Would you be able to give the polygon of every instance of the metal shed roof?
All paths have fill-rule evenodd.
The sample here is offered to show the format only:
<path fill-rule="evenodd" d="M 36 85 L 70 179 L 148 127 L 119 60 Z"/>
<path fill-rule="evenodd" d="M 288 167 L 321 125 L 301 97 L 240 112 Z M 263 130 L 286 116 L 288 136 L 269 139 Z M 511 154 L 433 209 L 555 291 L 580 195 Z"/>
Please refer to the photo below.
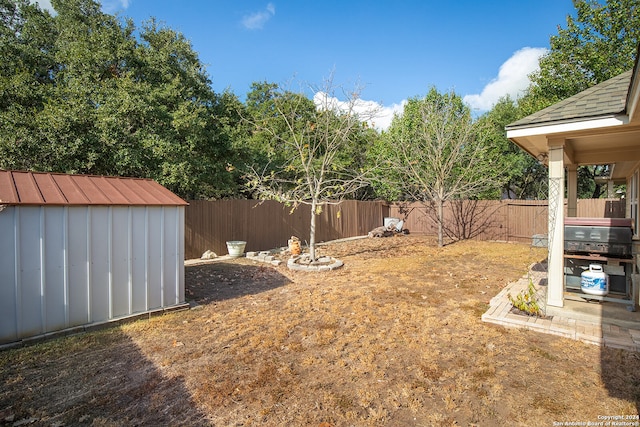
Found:
<path fill-rule="evenodd" d="M 158 183 L 150 179 L 84 175 L 76 175 L 22 171 L 8 171 L 0 170 L 0 204 L 5 205 L 142 205 L 168 206 L 187 205 L 188 203 Z"/>

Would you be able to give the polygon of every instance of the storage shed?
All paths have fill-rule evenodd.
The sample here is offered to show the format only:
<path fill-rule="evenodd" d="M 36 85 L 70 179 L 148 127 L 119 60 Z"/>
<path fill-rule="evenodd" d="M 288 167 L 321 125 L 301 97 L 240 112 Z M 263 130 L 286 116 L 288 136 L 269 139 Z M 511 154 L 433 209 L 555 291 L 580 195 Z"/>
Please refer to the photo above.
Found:
<path fill-rule="evenodd" d="M 142 314 L 185 306 L 184 287 L 184 211 L 186 202 L 153 180 L 129 178 L 12 171 L 0 171 L 0 344 L 7 344 L 62 331 L 73 330 Z"/>

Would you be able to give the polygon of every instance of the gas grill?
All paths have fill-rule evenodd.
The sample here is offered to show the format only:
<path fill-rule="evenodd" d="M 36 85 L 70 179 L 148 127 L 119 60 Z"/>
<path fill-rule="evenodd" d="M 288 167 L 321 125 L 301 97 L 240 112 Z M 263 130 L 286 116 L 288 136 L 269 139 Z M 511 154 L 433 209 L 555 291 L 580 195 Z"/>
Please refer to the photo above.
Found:
<path fill-rule="evenodd" d="M 567 291 L 580 293 L 580 282 L 582 272 L 588 269 L 590 264 L 601 264 L 609 277 L 609 286 L 611 297 L 595 296 L 588 296 L 588 299 L 594 299 L 618 302 L 633 305 L 631 278 L 633 267 L 632 219 L 626 218 L 575 218 L 565 218 L 564 232 L 565 284 Z"/>
<path fill-rule="evenodd" d="M 632 236 L 631 219 L 625 218 L 565 218 L 565 235 L 564 246 L 565 252 L 572 253 L 595 254 L 600 254 L 608 256 L 623 257 L 631 257 L 632 253 Z"/>

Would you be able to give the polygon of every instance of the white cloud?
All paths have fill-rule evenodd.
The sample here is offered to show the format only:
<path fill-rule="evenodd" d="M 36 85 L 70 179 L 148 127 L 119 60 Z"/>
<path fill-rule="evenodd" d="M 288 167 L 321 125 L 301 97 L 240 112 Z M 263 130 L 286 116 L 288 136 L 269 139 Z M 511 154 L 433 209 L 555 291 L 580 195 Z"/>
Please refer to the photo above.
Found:
<path fill-rule="evenodd" d="M 265 24 L 275 15 L 275 7 L 272 3 L 268 3 L 265 10 L 248 15 L 243 17 L 242 21 L 242 25 L 246 28 L 251 30 L 262 29 Z"/>
<path fill-rule="evenodd" d="M 372 125 L 379 130 L 387 130 L 390 126 L 394 115 L 400 115 L 403 113 L 405 105 L 407 104 L 407 100 L 402 100 L 400 104 L 393 104 L 390 106 L 382 106 L 379 112 L 372 120 Z"/>
<path fill-rule="evenodd" d="M 400 104 L 393 104 L 390 106 L 384 106 L 377 102 L 360 99 L 355 100 L 352 107 L 348 102 L 341 101 L 337 98 L 331 97 L 326 93 L 321 91 L 314 94 L 313 101 L 317 108 L 328 108 L 345 112 L 352 111 L 359 115 L 360 119 L 379 130 L 387 130 L 391 124 L 394 114 L 401 114 L 407 101 L 403 100 Z"/>
<path fill-rule="evenodd" d="M 466 95 L 463 99 L 471 108 L 482 112 L 490 110 L 501 97 L 509 95 L 514 99 L 518 98 L 530 83 L 528 75 L 539 69 L 539 58 L 548 52 L 546 48 L 536 48 L 526 47 L 517 51 L 505 62 L 501 66 L 499 70 L 498 77 L 494 79 L 484 87 L 481 94 Z"/>

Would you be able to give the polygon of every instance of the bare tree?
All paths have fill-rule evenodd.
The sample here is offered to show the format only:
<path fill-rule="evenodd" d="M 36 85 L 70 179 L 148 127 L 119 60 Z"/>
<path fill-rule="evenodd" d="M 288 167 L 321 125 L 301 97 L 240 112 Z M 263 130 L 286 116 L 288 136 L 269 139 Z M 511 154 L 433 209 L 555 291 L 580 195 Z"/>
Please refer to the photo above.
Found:
<path fill-rule="evenodd" d="M 353 161 L 354 148 L 368 130 L 366 124 L 377 113 L 359 98 L 360 89 L 341 93 L 345 101 L 339 101 L 334 88 L 332 79 L 328 79 L 322 88 L 311 88 L 315 94 L 312 101 L 300 92 L 296 93 L 271 86 L 270 103 L 267 114 L 258 119 L 250 119 L 251 125 L 267 139 L 272 155 L 269 163 L 258 168 L 254 166 L 248 174 L 248 187 L 258 198 L 277 200 L 295 208 L 303 203 L 311 206 L 309 238 L 310 257 L 312 261 L 316 260 L 315 244 L 316 218 L 325 205 L 339 203 L 346 197 L 369 185 L 365 170 Z"/>
<path fill-rule="evenodd" d="M 438 242 L 441 247 L 444 243 L 444 203 L 450 200 L 481 197 L 482 193 L 499 185 L 496 167 L 500 163 L 493 161 L 491 152 L 482 139 L 482 133 L 471 116 L 469 109 L 455 93 L 440 94 L 433 88 L 427 96 L 421 99 L 411 99 L 405 107 L 402 115 L 395 117 L 386 139 L 387 148 L 383 150 L 387 159 L 387 169 L 382 175 L 382 179 L 393 179 L 397 187 L 398 195 L 409 200 L 419 201 L 435 207 L 438 226 Z"/>
<path fill-rule="evenodd" d="M 456 199 L 448 203 L 451 220 L 444 224 L 443 228 L 444 234 L 447 238 L 454 241 L 461 240 L 473 239 L 499 226 L 499 218 L 500 204 L 497 205 L 490 201 L 478 200 L 468 200 Z"/>

